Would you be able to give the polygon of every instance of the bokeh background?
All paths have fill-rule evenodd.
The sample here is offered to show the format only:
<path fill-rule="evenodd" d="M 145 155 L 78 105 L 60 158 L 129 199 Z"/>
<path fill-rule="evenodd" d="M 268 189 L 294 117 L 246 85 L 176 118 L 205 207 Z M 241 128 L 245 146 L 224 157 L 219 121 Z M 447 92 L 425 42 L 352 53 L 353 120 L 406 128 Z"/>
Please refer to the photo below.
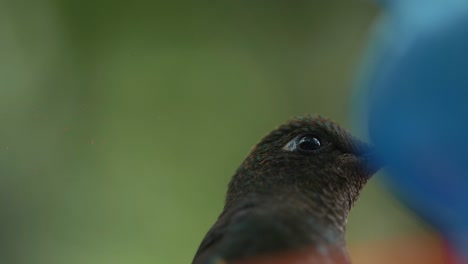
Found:
<path fill-rule="evenodd" d="M 349 118 L 351 86 L 373 21 L 378 13 L 376 6 L 366 0 L 318 1 L 305 0 L 235 1 L 182 1 L 36 0 L 0 0 L 0 262 L 36 264 L 83 263 L 189 263 L 199 243 L 220 212 L 228 181 L 251 147 L 267 132 L 290 117 L 307 113 L 322 113 L 351 128 Z M 352 247 L 426 231 L 424 226 L 396 202 L 381 185 L 377 176 L 365 190 L 349 220 L 348 240 Z"/>

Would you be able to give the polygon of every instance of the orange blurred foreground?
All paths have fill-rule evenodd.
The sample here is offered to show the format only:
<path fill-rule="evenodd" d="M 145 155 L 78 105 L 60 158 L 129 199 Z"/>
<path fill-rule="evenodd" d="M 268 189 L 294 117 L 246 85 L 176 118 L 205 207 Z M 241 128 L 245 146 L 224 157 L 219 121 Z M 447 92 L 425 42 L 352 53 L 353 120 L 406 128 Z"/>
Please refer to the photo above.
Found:
<path fill-rule="evenodd" d="M 396 264 L 449 264 L 450 262 L 444 244 L 440 239 L 433 235 L 418 235 L 420 236 L 407 237 L 403 237 L 359 245 L 356 245 L 350 248 L 350 252 L 353 263 L 360 264 Z"/>

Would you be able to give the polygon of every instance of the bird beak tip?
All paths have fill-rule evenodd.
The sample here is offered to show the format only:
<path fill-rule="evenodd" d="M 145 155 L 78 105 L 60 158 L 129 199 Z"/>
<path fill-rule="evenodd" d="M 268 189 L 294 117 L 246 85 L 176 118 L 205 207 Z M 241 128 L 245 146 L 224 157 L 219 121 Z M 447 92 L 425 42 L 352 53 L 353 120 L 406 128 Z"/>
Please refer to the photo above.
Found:
<path fill-rule="evenodd" d="M 375 147 L 369 145 L 362 142 L 359 143 L 362 143 L 357 145 L 360 146 L 356 148 L 355 153 L 361 160 L 367 174 L 369 178 L 382 168 L 384 164 L 380 155 L 376 149 L 375 148 Z"/>

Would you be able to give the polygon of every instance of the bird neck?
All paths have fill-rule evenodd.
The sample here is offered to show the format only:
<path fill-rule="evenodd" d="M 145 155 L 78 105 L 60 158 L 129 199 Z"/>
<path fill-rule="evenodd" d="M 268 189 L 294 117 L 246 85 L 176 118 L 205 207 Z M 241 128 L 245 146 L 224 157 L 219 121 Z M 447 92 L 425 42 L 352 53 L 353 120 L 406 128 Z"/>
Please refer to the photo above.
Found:
<path fill-rule="evenodd" d="M 341 233 L 345 232 L 348 215 L 355 200 L 353 197 L 358 197 L 355 193 L 347 188 L 331 184 L 318 184 L 310 183 L 309 186 L 298 182 L 285 180 L 294 178 L 278 177 L 279 178 L 270 177 L 269 182 L 265 180 L 261 180 L 254 175 L 250 175 L 236 174 L 230 183 L 226 198 L 225 206 L 225 210 L 234 207 L 248 205 L 258 207 L 274 207 L 278 210 L 288 211 L 293 210 L 305 217 L 313 218 L 321 224 L 336 230 Z M 277 181 L 282 181 L 279 185 Z M 340 190 L 335 188 L 343 188 Z"/>
<path fill-rule="evenodd" d="M 248 213 L 256 213 L 260 212 L 266 216 L 271 221 L 275 221 L 298 227 L 302 232 L 293 235 L 300 237 L 303 236 L 303 241 L 315 242 L 325 244 L 344 244 L 345 233 L 348 210 L 339 207 L 333 199 L 329 199 L 313 193 L 305 193 L 295 188 L 288 189 L 284 187 L 280 190 L 271 189 L 262 191 L 258 191 L 246 194 L 241 197 L 238 196 L 236 200 L 228 200 L 223 211 L 228 211 Z"/>

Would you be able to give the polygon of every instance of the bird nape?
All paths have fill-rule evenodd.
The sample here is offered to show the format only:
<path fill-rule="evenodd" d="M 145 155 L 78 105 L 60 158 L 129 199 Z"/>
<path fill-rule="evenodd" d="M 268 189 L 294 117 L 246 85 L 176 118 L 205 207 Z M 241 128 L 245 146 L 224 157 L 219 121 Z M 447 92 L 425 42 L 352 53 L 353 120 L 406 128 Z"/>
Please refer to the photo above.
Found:
<path fill-rule="evenodd" d="M 371 147 L 355 138 L 344 129 L 329 119 L 319 116 L 307 116 L 293 119 L 274 130 L 260 141 L 252 150 L 236 172 L 229 184 L 224 208 L 218 219 L 202 241 L 194 258 L 193 264 L 216 263 L 256 264 L 263 263 L 275 264 L 286 263 L 350 263 L 345 244 L 345 231 L 348 214 L 368 179 L 379 169 Z"/>

